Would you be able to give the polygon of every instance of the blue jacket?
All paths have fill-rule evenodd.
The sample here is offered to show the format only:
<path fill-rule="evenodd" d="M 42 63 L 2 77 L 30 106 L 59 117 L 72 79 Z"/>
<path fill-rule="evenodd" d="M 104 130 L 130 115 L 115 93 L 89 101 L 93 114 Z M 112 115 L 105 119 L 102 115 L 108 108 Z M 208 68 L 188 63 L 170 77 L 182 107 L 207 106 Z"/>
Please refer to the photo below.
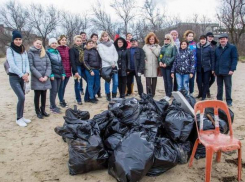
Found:
<path fill-rule="evenodd" d="M 218 75 L 228 75 L 229 71 L 235 71 L 236 69 L 238 59 L 238 55 L 236 46 L 233 45 L 229 43 L 228 42 L 224 49 L 223 49 L 220 44 L 215 50 L 215 74 Z"/>
<path fill-rule="evenodd" d="M 210 71 L 214 71 L 214 50 L 211 46 L 209 42 L 208 41 L 205 45 L 201 46 L 199 42 L 197 45 L 197 72 L 201 72 L 201 71 L 203 67 L 204 72 Z"/>

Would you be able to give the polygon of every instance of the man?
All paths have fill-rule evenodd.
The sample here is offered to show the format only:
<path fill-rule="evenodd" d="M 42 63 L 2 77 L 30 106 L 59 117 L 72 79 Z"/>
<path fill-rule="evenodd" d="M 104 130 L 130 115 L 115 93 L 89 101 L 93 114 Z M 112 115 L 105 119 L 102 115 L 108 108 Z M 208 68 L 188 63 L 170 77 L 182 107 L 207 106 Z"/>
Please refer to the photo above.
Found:
<path fill-rule="evenodd" d="M 214 51 L 217 46 L 217 42 L 215 41 L 214 40 L 214 36 L 212 32 L 209 32 L 205 35 L 207 36 L 207 40 L 210 44 L 213 49 Z M 210 80 L 209 83 L 209 88 L 207 92 L 207 98 L 211 98 L 210 89 L 212 85 L 215 81 L 215 77 L 214 74 L 211 74 Z"/>
<path fill-rule="evenodd" d="M 86 33 L 85 32 L 81 32 L 80 34 L 82 38 L 82 42 L 83 48 L 85 48 L 87 40 Z"/>
<path fill-rule="evenodd" d="M 226 34 L 220 34 L 219 39 L 220 44 L 215 50 L 215 74 L 217 77 L 217 87 L 218 85 L 217 98 L 219 100 L 223 100 L 223 82 L 225 83 L 226 97 L 226 101 L 228 106 L 231 107 L 232 105 L 231 91 L 232 87 L 232 76 L 234 72 L 236 69 L 238 58 L 237 48 L 233 45 L 228 42 L 228 35 Z"/>
<path fill-rule="evenodd" d="M 145 56 L 144 52 L 142 48 L 137 47 L 138 43 L 136 39 L 133 38 L 130 40 L 131 46 L 132 47 L 127 50 L 127 54 L 128 60 L 130 60 L 128 64 L 127 79 L 128 92 L 131 93 L 132 93 L 131 86 L 133 78 L 134 77 L 136 78 L 137 86 L 140 97 L 142 96 L 143 90 L 143 86 L 141 80 L 141 76 L 144 72 L 145 66 Z"/>

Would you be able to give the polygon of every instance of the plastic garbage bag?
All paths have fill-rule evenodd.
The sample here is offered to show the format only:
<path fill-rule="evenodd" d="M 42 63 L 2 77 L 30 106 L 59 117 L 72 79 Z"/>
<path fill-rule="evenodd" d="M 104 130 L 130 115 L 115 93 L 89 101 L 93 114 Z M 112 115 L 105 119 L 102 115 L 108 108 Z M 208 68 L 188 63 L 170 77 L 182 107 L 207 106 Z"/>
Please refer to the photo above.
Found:
<path fill-rule="evenodd" d="M 175 143 L 173 144 L 175 149 L 176 150 L 178 154 L 177 153 L 178 163 L 180 164 L 184 164 L 188 163 L 188 161 L 191 155 L 192 149 L 193 147 L 191 142 L 189 141 L 187 141 L 183 143 Z"/>
<path fill-rule="evenodd" d="M 90 113 L 88 111 L 84 111 L 78 110 L 76 105 L 74 105 L 74 109 L 68 108 L 65 113 L 65 117 L 74 119 L 74 118 L 82 120 L 88 120 L 90 117 Z"/>
<path fill-rule="evenodd" d="M 105 131 L 107 127 L 112 121 L 114 117 L 114 116 L 109 110 L 105 110 L 107 111 L 104 111 L 100 114 L 95 115 L 92 120 L 96 122 L 98 125 L 100 130 L 101 136 L 104 136 Z"/>
<path fill-rule="evenodd" d="M 118 180 L 116 181 L 125 182 L 136 182 L 142 179 L 153 165 L 154 147 L 153 143 L 147 141 L 141 132 L 134 132 L 125 137 L 124 139 L 117 147 L 114 151 L 112 155 L 109 159 L 108 170 L 109 174 L 116 178 Z"/>
<path fill-rule="evenodd" d="M 177 106 L 171 106 L 165 120 L 164 126 L 165 130 L 168 135 L 173 141 L 180 142 L 185 142 L 188 138 L 192 130 L 194 124 L 194 120 L 192 116 L 188 113 L 185 112 L 181 107 Z"/>
<path fill-rule="evenodd" d="M 189 95 L 187 91 L 186 90 L 182 90 L 180 91 L 183 96 L 185 97 L 188 102 L 192 107 L 193 109 L 196 103 L 196 100 L 193 96 Z M 172 104 L 176 105 L 177 104 L 179 103 L 175 100 L 177 99 L 173 99 Z"/>
<path fill-rule="evenodd" d="M 157 138 L 154 144 L 155 145 L 154 154 L 154 163 L 152 167 L 148 173 L 147 172 L 147 176 L 157 176 L 163 173 L 177 165 L 178 161 L 178 153 L 170 139 L 166 138 Z"/>
<path fill-rule="evenodd" d="M 116 148 L 121 141 L 122 141 L 123 137 L 123 135 L 121 134 L 116 133 L 114 134 L 113 134 L 106 139 L 104 140 L 104 144 L 109 154 L 113 154 L 112 153 Z"/>
<path fill-rule="evenodd" d="M 124 136 L 129 130 L 128 126 L 121 122 L 119 119 L 115 118 L 108 124 L 110 125 L 107 125 L 105 133 L 103 138 L 106 138 L 113 134 L 117 133 L 122 135 Z"/>

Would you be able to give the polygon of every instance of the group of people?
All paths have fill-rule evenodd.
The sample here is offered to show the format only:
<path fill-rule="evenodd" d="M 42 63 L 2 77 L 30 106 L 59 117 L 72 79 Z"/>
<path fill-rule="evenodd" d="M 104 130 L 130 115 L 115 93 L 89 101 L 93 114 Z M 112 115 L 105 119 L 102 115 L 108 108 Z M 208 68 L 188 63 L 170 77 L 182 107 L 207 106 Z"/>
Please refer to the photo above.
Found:
<path fill-rule="evenodd" d="M 85 32 L 75 36 L 73 40 L 73 46 L 69 48 L 67 45 L 67 36 L 61 35 L 58 39 L 54 38 L 49 39 L 48 43 L 48 47 L 45 51 L 41 39 L 35 39 L 30 49 L 26 51 L 22 43 L 22 36 L 20 32 L 14 30 L 11 44 L 7 51 L 7 60 L 9 64 L 9 80 L 12 88 L 18 98 L 16 123 L 20 126 L 27 126 L 31 121 L 23 117 L 24 105 L 25 100 L 24 83 L 29 81 L 29 75 L 31 75 L 31 89 L 34 90 L 34 100 L 35 110 L 38 118 L 48 117 L 49 115 L 45 110 L 47 89 L 50 89 L 50 109 L 52 113 L 61 113 L 60 109 L 56 104 L 56 97 L 58 96 L 61 107 L 68 107 L 64 98 L 66 87 L 69 80 L 72 75 L 75 83 L 74 87 L 76 100 L 78 105 L 82 105 L 82 100 L 81 95 L 84 95 L 84 102 L 98 103 L 98 98 L 101 98 L 101 70 L 111 68 L 111 82 L 105 82 L 105 88 L 106 98 L 109 102 L 113 98 L 117 97 L 117 92 L 119 89 L 119 97 L 123 98 L 132 94 L 135 80 L 140 98 L 144 92 L 141 76 L 144 75 L 146 79 L 146 92 L 154 97 L 156 92 L 157 78 L 160 73 L 163 77 L 166 96 L 164 98 L 169 101 L 173 91 L 181 90 L 185 89 L 191 96 L 194 91 L 195 76 L 197 82 L 199 93 L 197 97 L 203 100 L 211 97 L 210 92 L 210 87 L 214 82 L 216 76 L 218 86 L 217 99 L 223 100 L 223 82 L 225 83 L 226 91 L 226 101 L 229 107 L 232 105 L 231 92 L 231 81 L 232 75 L 236 68 L 238 56 L 236 47 L 228 42 L 228 37 L 225 33 L 219 36 L 219 45 L 214 40 L 214 35 L 210 32 L 205 35 L 200 36 L 198 44 L 194 41 L 195 35 L 194 31 L 188 30 L 184 33 L 183 40 L 179 40 L 178 31 L 174 30 L 164 36 L 164 43 L 162 47 L 159 44 L 159 40 L 155 34 L 151 31 L 145 38 L 145 44 L 142 49 L 138 45 L 137 39 L 133 38 L 131 33 L 126 34 L 126 39 L 120 37 L 113 41 L 109 36 L 107 32 L 102 32 L 100 39 L 94 32 L 88 40 Z M 87 87 L 83 89 L 83 80 L 87 83 Z"/>

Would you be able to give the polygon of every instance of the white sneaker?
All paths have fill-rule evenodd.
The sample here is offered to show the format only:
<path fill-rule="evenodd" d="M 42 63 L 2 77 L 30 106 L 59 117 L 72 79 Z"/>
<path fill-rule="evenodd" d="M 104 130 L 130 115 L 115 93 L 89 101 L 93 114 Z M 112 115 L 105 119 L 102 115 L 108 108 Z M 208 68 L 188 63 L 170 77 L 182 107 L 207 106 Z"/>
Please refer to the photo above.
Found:
<path fill-rule="evenodd" d="M 170 97 L 166 96 L 165 99 L 166 101 L 170 101 Z"/>
<path fill-rule="evenodd" d="M 31 123 L 31 120 L 29 119 L 27 119 L 23 117 L 24 118 L 21 118 L 24 122 L 28 124 L 29 123 Z"/>
<path fill-rule="evenodd" d="M 18 120 L 16 120 L 16 124 L 17 124 L 22 127 L 26 127 L 27 125 L 22 119 L 22 118 Z"/>

